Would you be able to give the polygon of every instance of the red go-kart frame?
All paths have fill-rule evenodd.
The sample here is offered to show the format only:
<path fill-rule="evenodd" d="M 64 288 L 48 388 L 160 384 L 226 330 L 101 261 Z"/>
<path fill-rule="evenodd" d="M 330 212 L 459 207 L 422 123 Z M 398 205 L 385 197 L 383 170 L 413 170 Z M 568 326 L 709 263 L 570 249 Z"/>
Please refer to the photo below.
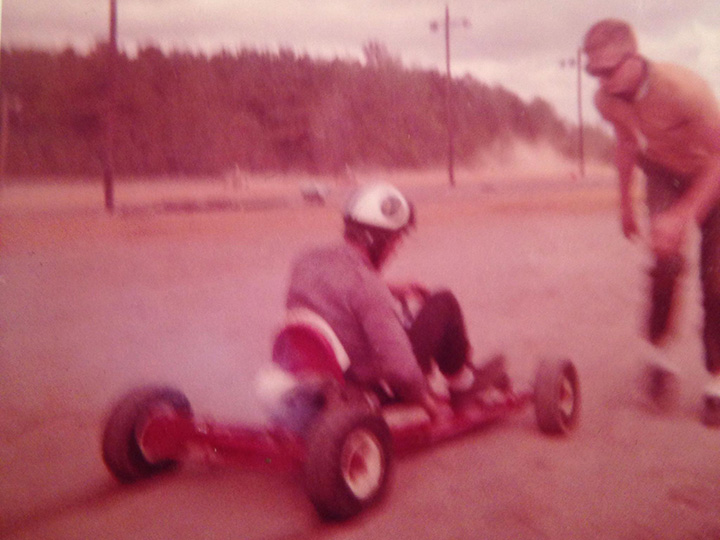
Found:
<path fill-rule="evenodd" d="M 336 345 L 326 331 L 307 321 L 297 320 L 284 326 L 275 338 L 272 357 L 274 364 L 295 377 L 297 384 L 282 396 L 280 411 L 268 426 L 230 425 L 197 419 L 186 396 L 175 388 L 153 385 L 133 389 L 117 401 L 107 418 L 102 440 L 103 459 L 110 472 L 121 482 L 128 483 L 173 469 L 184 461 L 204 456 L 215 461 L 282 470 L 302 469 L 307 494 L 321 516 L 331 519 L 348 519 L 377 502 L 385 492 L 395 457 L 463 434 L 534 405 L 538 425 L 543 432 L 560 435 L 568 433 L 577 425 L 580 408 L 580 390 L 577 370 L 569 359 L 544 360 L 539 363 L 533 388 L 516 392 L 511 385 L 487 399 L 482 396 L 455 413 L 432 422 L 420 407 L 406 404 L 382 404 L 374 393 L 346 382 Z"/>

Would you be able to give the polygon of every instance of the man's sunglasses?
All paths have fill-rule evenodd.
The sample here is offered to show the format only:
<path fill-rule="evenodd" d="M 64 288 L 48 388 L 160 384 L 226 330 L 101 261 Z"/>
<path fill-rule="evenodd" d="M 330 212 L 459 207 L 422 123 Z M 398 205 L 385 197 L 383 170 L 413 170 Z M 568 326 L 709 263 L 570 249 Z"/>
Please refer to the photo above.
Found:
<path fill-rule="evenodd" d="M 627 60 L 634 56 L 634 54 L 626 54 L 618 63 L 613 66 L 609 67 L 598 67 L 594 68 L 588 65 L 585 69 L 588 74 L 593 77 L 607 79 L 612 77 L 622 66 Z"/>

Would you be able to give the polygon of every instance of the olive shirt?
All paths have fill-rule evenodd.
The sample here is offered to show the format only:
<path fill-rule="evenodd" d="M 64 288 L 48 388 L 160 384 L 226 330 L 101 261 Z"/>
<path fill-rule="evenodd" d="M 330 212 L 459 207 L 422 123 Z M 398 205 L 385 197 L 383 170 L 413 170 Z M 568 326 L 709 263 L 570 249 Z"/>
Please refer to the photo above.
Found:
<path fill-rule="evenodd" d="M 609 94 L 599 89 L 595 96 L 595 104 L 602 116 L 616 127 L 627 131 L 635 136 L 643 158 L 666 168 L 681 176 L 692 177 L 699 174 L 713 150 L 707 143 L 705 125 L 720 127 L 720 111 L 712 90 L 702 78 L 686 68 L 672 64 L 648 62 L 648 77 L 632 102 Z"/>
<path fill-rule="evenodd" d="M 376 383 L 383 379 L 398 397 L 408 401 L 419 401 L 426 390 L 426 380 L 415 358 L 410 341 L 395 309 L 397 304 L 388 287 L 382 280 L 378 272 L 360 252 L 346 243 L 311 250 L 299 256 L 293 264 L 286 304 L 288 309 L 299 307 L 308 308 L 322 317 L 334 331 L 350 358 L 352 375 L 361 383 Z"/>

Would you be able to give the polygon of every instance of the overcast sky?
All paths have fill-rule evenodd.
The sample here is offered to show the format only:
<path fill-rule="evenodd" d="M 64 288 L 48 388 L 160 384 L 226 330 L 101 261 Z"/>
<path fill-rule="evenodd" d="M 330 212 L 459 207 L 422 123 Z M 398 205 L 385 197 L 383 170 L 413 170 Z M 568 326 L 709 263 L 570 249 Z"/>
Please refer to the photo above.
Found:
<path fill-rule="evenodd" d="M 538 96 L 548 100 L 565 119 L 577 120 L 577 89 L 575 68 L 561 67 L 561 59 L 574 57 L 585 30 L 596 20 L 609 16 L 625 18 L 636 27 L 642 51 L 651 58 L 679 62 L 703 74 L 720 97 L 720 0 L 472 0 L 450 0 L 452 75 L 471 75 L 480 81 L 500 84 L 528 100 Z M 139 46 L 154 44 L 163 48 L 213 52 L 223 48 L 232 51 L 243 47 L 270 50 L 288 48 L 317 57 L 362 58 L 362 46 L 371 40 L 385 44 L 392 55 L 400 58 L 406 66 L 445 70 L 444 32 L 431 32 L 430 24 L 432 20 L 444 21 L 445 0 L 118 0 L 118 47 L 131 54 Z M 109 0 L 2 0 L 1 42 L 3 47 L 37 46 L 50 50 L 71 45 L 83 52 L 108 36 Z M 595 83 L 584 76 L 583 85 L 585 121 L 598 122 L 590 100 Z M 463 18 L 469 20 L 469 28 L 460 24 Z"/>

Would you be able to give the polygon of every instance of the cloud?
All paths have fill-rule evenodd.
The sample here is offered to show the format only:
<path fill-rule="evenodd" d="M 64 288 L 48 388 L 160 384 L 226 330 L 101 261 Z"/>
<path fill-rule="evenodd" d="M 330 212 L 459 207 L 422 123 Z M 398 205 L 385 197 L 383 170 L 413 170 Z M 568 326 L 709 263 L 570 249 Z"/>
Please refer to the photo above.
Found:
<path fill-rule="evenodd" d="M 595 3 L 584 0 L 454 0 L 449 3 L 451 20 L 469 19 L 471 27 L 453 26 L 450 32 L 453 73 L 459 76 L 468 73 L 485 82 L 504 85 L 527 100 L 539 95 L 551 102 L 562 115 L 571 120 L 576 116 L 576 85 L 573 70 L 560 68 L 560 60 L 574 55 L 585 31 L 596 20 L 610 16 L 628 19 L 637 29 L 641 48 L 649 57 L 681 63 L 705 75 L 720 95 L 720 1 L 711 0 L 604 0 Z M 362 58 L 362 46 L 370 40 L 381 42 L 408 66 L 445 71 L 444 32 L 431 32 L 430 21 L 444 22 L 446 0 L 168 0 L 118 0 L 118 44 L 129 53 L 147 44 L 197 51 L 214 52 L 223 48 L 232 51 L 245 47 L 272 50 L 287 48 L 314 56 Z M 3 0 L 2 45 L 59 48 L 72 43 L 83 52 L 93 47 L 97 41 L 108 39 L 109 0 Z M 584 79 L 588 119 L 594 114 L 589 100 L 595 81 Z"/>

